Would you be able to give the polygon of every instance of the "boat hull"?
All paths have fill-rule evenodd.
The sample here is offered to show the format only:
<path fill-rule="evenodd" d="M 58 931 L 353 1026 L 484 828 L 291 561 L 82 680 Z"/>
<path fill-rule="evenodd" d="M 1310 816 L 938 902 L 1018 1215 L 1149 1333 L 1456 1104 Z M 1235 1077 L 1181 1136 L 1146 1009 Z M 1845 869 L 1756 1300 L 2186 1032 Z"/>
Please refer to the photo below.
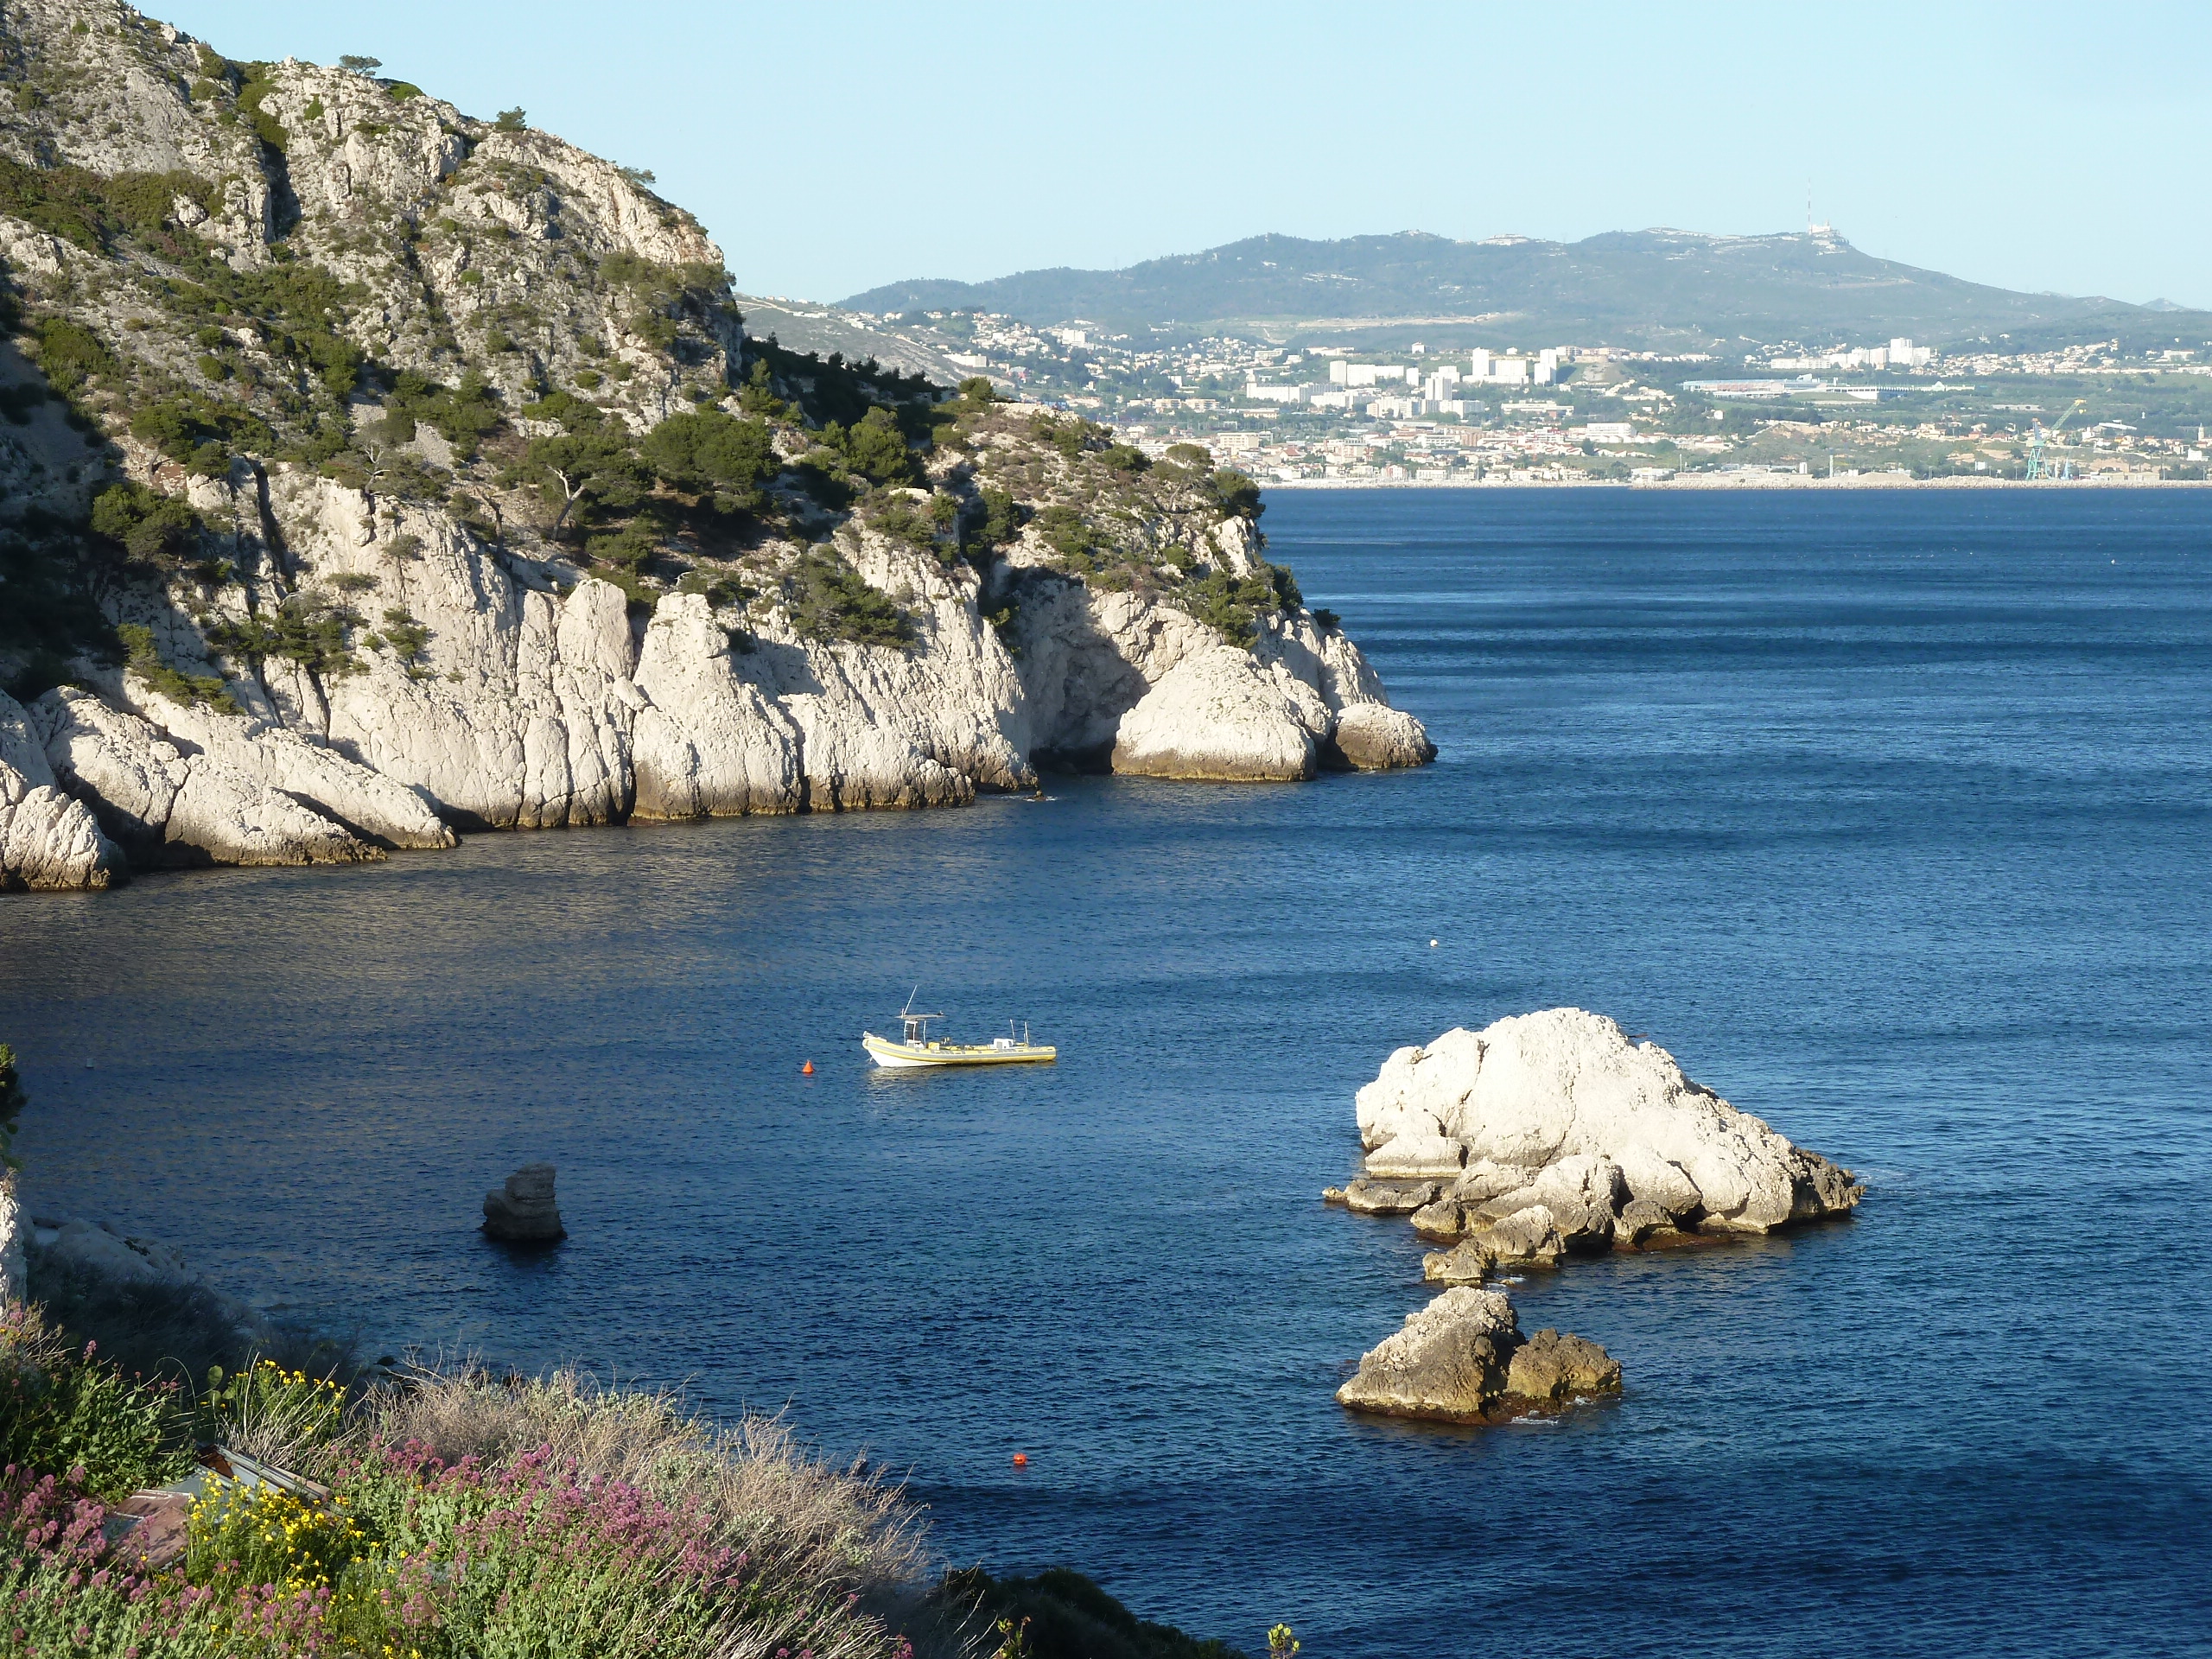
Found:
<path fill-rule="evenodd" d="M 862 1033 L 862 1046 L 878 1066 L 892 1069 L 920 1069 L 959 1066 L 982 1066 L 1052 1063 L 1057 1059 L 1057 1049 L 1049 1046 L 1025 1045 L 960 1045 L 933 1042 L 927 1045 L 907 1045 Z"/>

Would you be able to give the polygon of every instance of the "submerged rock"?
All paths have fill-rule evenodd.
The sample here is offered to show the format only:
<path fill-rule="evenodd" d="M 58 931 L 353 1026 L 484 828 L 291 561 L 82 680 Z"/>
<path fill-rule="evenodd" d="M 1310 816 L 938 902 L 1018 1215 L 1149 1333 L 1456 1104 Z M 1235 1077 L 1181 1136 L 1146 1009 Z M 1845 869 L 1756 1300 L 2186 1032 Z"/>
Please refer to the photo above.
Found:
<path fill-rule="evenodd" d="M 1357 1373 L 1337 1391 L 1339 1402 L 1350 1408 L 1387 1414 L 1457 1421 L 1494 1421 L 1619 1389 L 1621 1369 L 1596 1344 L 1547 1329 L 1535 1338 L 1522 1338 L 1512 1303 L 1501 1293 L 1460 1287 L 1446 1290 L 1423 1308 L 1408 1315 L 1403 1326 L 1363 1356 Z"/>
<path fill-rule="evenodd" d="M 1325 1200 L 1340 1203 L 1355 1213 L 1369 1215 L 1413 1214 L 1436 1199 L 1440 1191 L 1435 1183 L 1397 1184 L 1362 1179 L 1352 1181 L 1345 1188 L 1325 1190 Z"/>
<path fill-rule="evenodd" d="M 503 1188 L 488 1192 L 484 1201 L 482 1230 L 492 1238 L 517 1243 L 543 1243 L 558 1240 L 567 1236 L 555 1200 L 555 1166 L 541 1162 L 526 1166 L 507 1177 Z"/>

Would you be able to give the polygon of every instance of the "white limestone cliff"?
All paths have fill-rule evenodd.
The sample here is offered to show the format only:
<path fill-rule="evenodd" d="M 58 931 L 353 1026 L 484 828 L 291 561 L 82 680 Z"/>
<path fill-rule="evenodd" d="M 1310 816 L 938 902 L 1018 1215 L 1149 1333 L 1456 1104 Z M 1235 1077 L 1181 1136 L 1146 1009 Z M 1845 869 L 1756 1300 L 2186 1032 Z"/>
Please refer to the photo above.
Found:
<path fill-rule="evenodd" d="M 28 712 L 5 694 L 0 692 L 0 889 L 77 890 L 105 888 L 128 877 L 123 850 L 103 832 L 89 807 L 62 792 Z"/>

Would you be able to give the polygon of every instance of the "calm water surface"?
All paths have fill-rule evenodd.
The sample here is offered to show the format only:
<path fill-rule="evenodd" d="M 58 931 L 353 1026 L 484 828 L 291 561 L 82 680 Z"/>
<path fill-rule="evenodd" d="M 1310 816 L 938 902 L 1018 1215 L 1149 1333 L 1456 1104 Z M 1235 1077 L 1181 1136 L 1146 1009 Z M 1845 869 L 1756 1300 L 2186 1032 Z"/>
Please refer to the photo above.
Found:
<path fill-rule="evenodd" d="M 1249 789 L 1059 779 L 1049 804 L 992 800 L 968 811 L 499 836 L 361 869 L 161 876 L 111 896 L 0 900 L 0 1031 L 23 1050 L 35 1102 L 21 1144 L 34 1209 L 104 1216 L 181 1244 L 217 1278 L 359 1321 L 379 1346 L 411 1339 L 690 1383 L 708 1407 L 783 1408 L 827 1450 L 910 1469 L 944 1555 L 1009 1570 L 1074 1562 L 1147 1614 L 1255 1648 L 1286 1618 L 1316 1655 L 2212 1652 L 2207 1236 L 2212 496 L 2180 493 L 1779 497 L 1440 493 L 1279 496 L 1266 523 L 1313 602 L 1334 607 L 1444 751 L 1425 772 Z M 1627 1368 L 1625 1396 L 1553 1426 L 1438 1432 L 1346 1417 L 1331 1390 L 1425 1296 L 1410 1233 L 1317 1203 L 1354 1165 L 1351 1094 L 1395 1046 L 1560 1001 L 1604 1009 L 1672 1048 L 1693 1075 L 1867 1180 L 1857 1220 L 1755 1246 L 1582 1264 L 1516 1287 L 1524 1329 L 1554 1323 L 1602 1341 Z M 1067 1057 L 1046 1073 L 872 1077 L 853 1039 L 919 982 L 973 1034 L 1027 1016 Z M 531 1158 L 556 1160 L 571 1241 L 550 1257 L 514 1260 L 473 1231 L 483 1188 Z"/>

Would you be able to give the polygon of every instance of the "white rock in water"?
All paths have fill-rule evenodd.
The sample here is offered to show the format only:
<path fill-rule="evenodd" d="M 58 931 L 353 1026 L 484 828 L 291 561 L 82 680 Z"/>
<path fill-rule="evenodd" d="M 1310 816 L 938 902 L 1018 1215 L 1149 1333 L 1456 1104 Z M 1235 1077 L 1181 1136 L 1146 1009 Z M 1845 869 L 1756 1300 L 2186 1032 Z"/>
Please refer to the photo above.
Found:
<path fill-rule="evenodd" d="M 1338 715 L 1332 738 L 1337 753 L 1353 768 L 1365 772 L 1421 766 L 1435 759 L 1436 750 L 1420 721 L 1409 714 L 1379 702 L 1362 702 L 1345 706 Z"/>
<path fill-rule="evenodd" d="M 1687 1077 L 1671 1055 L 1649 1042 L 1632 1042 L 1614 1020 L 1579 1008 L 1557 1008 L 1498 1020 L 1479 1033 L 1454 1028 L 1427 1046 L 1398 1049 L 1357 1096 L 1357 1122 L 1372 1173 L 1442 1170 L 1453 1147 L 1466 1166 L 1453 1196 L 1502 1224 L 1539 1206 L 1549 1211 L 1569 1249 L 1597 1244 L 1630 1202 L 1643 1200 L 1688 1227 L 1761 1233 L 1790 1222 L 1847 1212 L 1864 1194 L 1848 1171 L 1802 1148 Z M 1552 1247 L 1529 1239 L 1539 1254 Z"/>
<path fill-rule="evenodd" d="M 184 755 L 143 718 L 115 709 L 75 688 L 57 688 L 41 697 L 30 711 L 59 781 L 96 798 L 102 823 L 132 855 L 147 861 L 266 865 L 352 861 L 382 856 L 379 851 L 319 813 L 209 754 Z"/>
<path fill-rule="evenodd" d="M 1122 718 L 1111 756 L 1115 772 L 1160 778 L 1224 781 L 1292 781 L 1311 779 L 1317 772 L 1319 748 L 1299 701 L 1249 656 L 1224 645 L 1186 657 L 1165 676 Z"/>

